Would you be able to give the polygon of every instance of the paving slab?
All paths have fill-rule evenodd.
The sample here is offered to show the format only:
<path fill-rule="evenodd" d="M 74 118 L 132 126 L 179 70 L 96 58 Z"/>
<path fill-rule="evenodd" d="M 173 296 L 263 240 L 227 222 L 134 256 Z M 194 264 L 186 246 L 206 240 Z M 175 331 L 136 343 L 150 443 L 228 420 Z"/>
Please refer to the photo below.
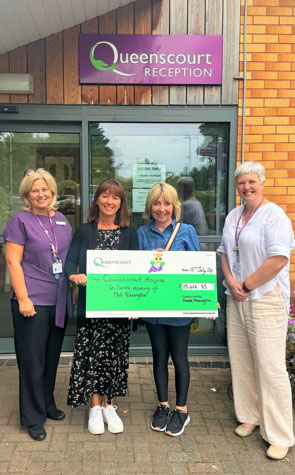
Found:
<path fill-rule="evenodd" d="M 153 432 L 150 428 L 150 419 L 155 409 L 156 395 L 150 362 L 130 364 L 130 383 L 128 395 L 124 398 L 117 398 L 118 412 L 123 420 L 125 431 L 121 434 L 111 434 L 106 429 L 104 434 L 95 436 L 87 431 L 88 408 L 84 406 L 74 409 L 66 406 L 66 400 L 70 369 L 70 364 L 61 364 L 58 369 L 56 389 L 56 399 L 60 408 L 66 412 L 66 420 L 59 422 L 48 420 L 45 425 L 47 433 L 46 441 L 37 442 L 30 439 L 25 429 L 19 427 L 18 402 L 18 375 L 17 368 L 11 364 L 0 365 L 0 473 L 19 474 L 60 474 L 64 475 L 77 473 L 88 474 L 145 474 L 149 473 L 164 474 L 222 474 L 249 475 L 272 474 L 279 475 L 295 473 L 295 448 L 290 450 L 286 458 L 279 462 L 268 460 L 265 455 L 267 445 L 262 440 L 257 429 L 250 437 L 243 439 L 235 435 L 233 430 L 236 425 L 232 401 L 228 398 L 228 386 L 231 380 L 230 371 L 227 367 L 207 367 L 199 365 L 191 365 L 191 382 L 188 403 L 192 420 L 181 437 L 169 437 L 162 433 Z M 169 385 L 171 407 L 175 402 L 173 369 L 169 367 L 169 374 L 171 381 Z"/>

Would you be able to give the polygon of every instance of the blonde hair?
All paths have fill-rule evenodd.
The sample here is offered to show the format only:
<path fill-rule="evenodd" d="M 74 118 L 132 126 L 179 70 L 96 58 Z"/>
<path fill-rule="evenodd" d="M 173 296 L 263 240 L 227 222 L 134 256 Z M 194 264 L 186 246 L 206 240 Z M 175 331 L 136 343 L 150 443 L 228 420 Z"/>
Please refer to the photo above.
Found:
<path fill-rule="evenodd" d="M 176 189 L 172 186 L 166 183 L 160 183 L 156 184 L 149 190 L 146 201 L 144 217 L 148 222 L 152 217 L 151 209 L 152 211 L 152 206 L 158 199 L 163 192 L 164 199 L 169 203 L 173 204 L 173 218 L 179 221 L 181 214 L 181 206 Z"/>
<path fill-rule="evenodd" d="M 57 197 L 57 185 L 55 180 L 53 176 L 47 171 L 42 169 L 33 170 L 26 173 L 20 184 L 19 191 L 19 195 L 21 199 L 25 205 L 24 210 L 31 211 L 32 208 L 28 197 L 31 190 L 34 182 L 39 179 L 43 179 L 47 184 L 48 187 L 52 194 L 52 200 L 48 208 L 49 211 L 55 209 L 55 205 Z"/>

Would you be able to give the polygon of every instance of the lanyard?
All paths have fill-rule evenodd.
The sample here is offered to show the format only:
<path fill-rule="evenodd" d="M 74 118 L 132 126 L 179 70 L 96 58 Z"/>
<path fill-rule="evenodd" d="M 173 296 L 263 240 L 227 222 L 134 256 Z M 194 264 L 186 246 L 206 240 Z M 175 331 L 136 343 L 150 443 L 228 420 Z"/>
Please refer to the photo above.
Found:
<path fill-rule="evenodd" d="M 37 214 L 34 213 L 34 215 L 37 221 L 43 230 L 45 234 L 48 238 L 50 242 L 50 245 L 54 258 L 58 258 L 58 253 L 57 240 L 55 232 L 53 226 L 51 217 L 49 214 L 49 219 L 54 239 L 54 244 L 49 234 L 49 232 L 44 226 L 41 221 L 38 217 Z"/>
<path fill-rule="evenodd" d="M 239 218 L 238 222 L 236 226 L 235 235 L 235 244 L 237 252 L 238 250 L 238 246 L 239 240 L 241 233 L 250 220 L 263 203 L 264 197 L 262 197 L 262 199 L 254 211 L 246 220 L 242 227 L 241 228 L 239 232 L 238 230 L 239 224 L 242 217 L 242 216 L 244 209 L 243 210 Z"/>

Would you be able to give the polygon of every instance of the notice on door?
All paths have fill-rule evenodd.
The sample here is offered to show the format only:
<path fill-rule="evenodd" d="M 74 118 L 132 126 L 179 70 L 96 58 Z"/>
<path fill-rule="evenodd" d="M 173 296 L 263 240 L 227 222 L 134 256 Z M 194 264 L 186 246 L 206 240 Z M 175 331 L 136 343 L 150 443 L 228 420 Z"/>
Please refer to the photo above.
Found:
<path fill-rule="evenodd" d="M 166 166 L 162 164 L 133 164 L 133 187 L 141 189 L 142 188 L 148 188 L 148 189 L 156 183 L 165 182 L 166 176 Z"/>
<path fill-rule="evenodd" d="M 147 189 L 133 189 L 132 192 L 132 212 L 135 213 L 143 213 L 145 209 L 145 207 L 147 196 L 149 190 Z"/>

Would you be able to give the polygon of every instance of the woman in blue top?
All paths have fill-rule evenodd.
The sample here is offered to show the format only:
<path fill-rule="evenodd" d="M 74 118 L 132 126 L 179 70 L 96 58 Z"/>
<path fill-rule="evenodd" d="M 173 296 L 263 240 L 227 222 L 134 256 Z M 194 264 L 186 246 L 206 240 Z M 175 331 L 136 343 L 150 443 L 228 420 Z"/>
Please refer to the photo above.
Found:
<path fill-rule="evenodd" d="M 158 396 L 159 404 L 153 416 L 151 428 L 157 431 L 165 431 L 166 435 L 175 436 L 182 434 L 190 419 L 187 410 L 186 402 L 190 377 L 187 352 L 190 329 L 191 318 L 179 317 L 181 318 L 146 318 L 145 321 L 152 345 L 154 377 Z M 164 183 L 158 183 L 151 188 L 147 197 L 145 209 L 145 217 L 149 223 L 138 229 L 139 249 L 146 250 L 164 249 L 176 225 L 176 221 L 180 219 L 181 205 L 176 191 L 171 185 Z M 199 251 L 199 243 L 197 235 L 193 226 L 182 223 L 170 249 L 174 251 Z M 176 402 L 176 408 L 171 414 L 168 399 L 168 361 L 170 354 L 175 368 Z"/>

